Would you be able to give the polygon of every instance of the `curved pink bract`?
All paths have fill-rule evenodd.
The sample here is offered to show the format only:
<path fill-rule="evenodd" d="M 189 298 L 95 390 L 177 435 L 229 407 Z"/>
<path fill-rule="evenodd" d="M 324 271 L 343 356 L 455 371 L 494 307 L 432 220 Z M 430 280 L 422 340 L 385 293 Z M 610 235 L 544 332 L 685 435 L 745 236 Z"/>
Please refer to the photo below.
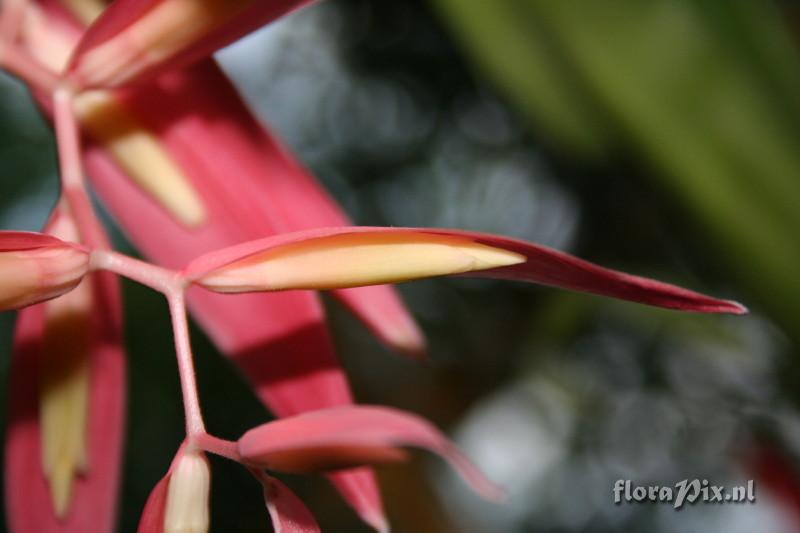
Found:
<path fill-rule="evenodd" d="M 361 464 L 381 464 L 405 460 L 407 456 L 401 447 L 413 447 L 422 448 L 442 456 L 477 493 L 490 500 L 503 500 L 504 493 L 467 460 L 445 436 L 429 422 L 415 415 L 391 408 L 359 405 L 325 409 L 271 422 L 248 431 L 238 441 L 238 452 L 244 460 L 258 466 L 270 469 L 297 473 L 323 471 Z"/>
<path fill-rule="evenodd" d="M 299 243 L 306 243 L 344 235 L 367 234 L 373 235 L 424 234 L 452 237 L 520 254 L 526 258 L 525 263 L 467 273 L 463 276 L 485 277 L 530 282 L 627 300 L 655 306 L 686 311 L 741 314 L 746 312 L 746 308 L 735 302 L 711 297 L 670 284 L 605 268 L 562 252 L 533 243 L 496 235 L 458 230 L 427 228 L 337 227 L 333 228 L 320 228 L 269 237 L 241 244 L 206 254 L 192 261 L 184 270 L 184 275 L 189 279 L 194 280 L 219 269 L 260 253 Z"/>

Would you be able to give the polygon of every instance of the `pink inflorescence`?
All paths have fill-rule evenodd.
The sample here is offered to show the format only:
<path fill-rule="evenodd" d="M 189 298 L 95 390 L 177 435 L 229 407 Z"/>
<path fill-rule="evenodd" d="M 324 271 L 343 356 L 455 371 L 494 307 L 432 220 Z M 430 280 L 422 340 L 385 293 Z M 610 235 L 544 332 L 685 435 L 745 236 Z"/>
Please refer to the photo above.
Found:
<path fill-rule="evenodd" d="M 406 460 L 406 446 L 425 449 L 444 457 L 483 498 L 500 501 L 504 493 L 476 469 L 437 428 L 418 416 L 385 407 L 354 406 L 345 376 L 337 363 L 316 291 L 330 290 L 388 346 L 417 357 L 425 350 L 423 336 L 390 284 L 438 276 L 478 276 L 537 283 L 685 311 L 741 314 L 743 306 L 656 281 L 610 270 L 536 244 L 488 234 L 443 229 L 356 227 L 314 179 L 252 115 L 210 56 L 216 50 L 310 1 L 300 0 L 117 0 L 109 5 L 99 0 L 8 0 L 0 12 L 0 65 L 24 81 L 55 128 L 60 168 L 60 198 L 42 234 L 0 230 L 0 310 L 21 309 L 15 333 L 5 475 L 8 523 L 14 533 L 112 531 L 115 523 L 124 421 L 125 385 L 118 276 L 129 278 L 163 294 L 169 303 L 187 432 L 164 478 L 155 486 L 142 512 L 139 532 L 208 531 L 211 476 L 207 453 L 223 456 L 244 466 L 262 486 L 267 509 L 276 531 L 307 532 L 320 530 L 310 512 L 271 472 L 325 473 L 364 521 L 380 531 L 389 530 L 371 465 Z M 216 437 L 205 428 L 196 382 L 186 314 L 187 298 L 196 318 L 224 354 L 240 366 L 260 398 L 280 419 L 252 429 L 235 442 Z M 88 197 L 92 186 L 149 261 L 138 260 L 113 251 Z M 223 163 L 213 153 L 226 153 Z"/>

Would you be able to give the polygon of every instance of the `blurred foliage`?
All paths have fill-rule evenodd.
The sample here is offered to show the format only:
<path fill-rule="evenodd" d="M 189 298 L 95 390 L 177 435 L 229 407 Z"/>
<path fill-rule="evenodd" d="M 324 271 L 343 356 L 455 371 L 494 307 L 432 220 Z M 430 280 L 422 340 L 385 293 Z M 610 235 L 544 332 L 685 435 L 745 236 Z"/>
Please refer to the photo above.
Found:
<path fill-rule="evenodd" d="M 499 0 L 494 2 L 433 0 L 467 48 L 517 106 L 560 143 L 560 149 L 594 155 L 628 153 L 651 165 L 673 196 L 704 229 L 726 273 L 747 284 L 748 290 L 793 336 L 799 334 L 800 288 L 796 274 L 800 258 L 800 208 L 800 58 L 784 18 L 774 3 L 743 0 L 614 0 L 599 2 L 532 0 Z"/>

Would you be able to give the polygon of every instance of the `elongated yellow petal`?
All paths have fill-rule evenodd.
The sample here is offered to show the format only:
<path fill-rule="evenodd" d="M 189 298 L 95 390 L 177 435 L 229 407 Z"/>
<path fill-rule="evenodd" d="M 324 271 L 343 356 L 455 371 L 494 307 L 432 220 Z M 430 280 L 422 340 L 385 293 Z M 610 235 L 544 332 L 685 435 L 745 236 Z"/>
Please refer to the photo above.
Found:
<path fill-rule="evenodd" d="M 87 426 L 89 403 L 89 353 L 92 292 L 90 282 L 84 281 L 80 286 L 70 293 L 45 304 L 46 321 L 43 358 L 41 362 L 40 393 L 40 418 L 42 463 L 49 485 L 54 508 L 58 516 L 64 516 L 69 508 L 75 477 L 80 473 L 85 473 L 88 467 L 87 440 Z"/>
<path fill-rule="evenodd" d="M 162 147 L 152 133 L 142 126 L 134 116 L 118 103 L 110 93 L 103 91 L 84 92 L 76 98 L 75 107 L 80 123 L 94 139 L 101 143 L 126 173 L 147 193 L 155 199 L 174 217 L 186 226 L 196 227 L 206 220 L 206 210 L 198 194 L 186 176 Z"/>
<path fill-rule="evenodd" d="M 389 283 L 496 268 L 525 262 L 524 257 L 512 252 L 475 243 L 465 239 L 421 233 L 385 234 L 354 233 L 313 239 L 275 248 L 221 268 L 202 277 L 197 282 L 207 288 L 220 292 L 241 292 L 270 290 L 307 289 L 322 290 Z"/>

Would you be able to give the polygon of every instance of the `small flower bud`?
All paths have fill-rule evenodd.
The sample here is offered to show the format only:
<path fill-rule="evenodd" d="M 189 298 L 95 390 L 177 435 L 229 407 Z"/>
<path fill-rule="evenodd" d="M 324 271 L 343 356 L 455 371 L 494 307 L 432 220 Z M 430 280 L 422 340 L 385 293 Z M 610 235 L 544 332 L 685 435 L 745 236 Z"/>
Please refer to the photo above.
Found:
<path fill-rule="evenodd" d="M 21 235 L 13 232 L 0 232 L 0 311 L 24 307 L 59 296 L 73 289 L 89 270 L 89 254 L 81 248 L 53 238 L 35 234 L 24 234 L 34 241 L 44 241 L 44 244 L 21 246 L 16 249 L 5 246 L 3 242 L 14 238 L 11 234 Z"/>
<path fill-rule="evenodd" d="M 198 452 L 182 453 L 170 477 L 164 515 L 164 533 L 206 533 L 209 528 L 209 510 L 210 470 L 207 460 L 203 454 Z"/>

